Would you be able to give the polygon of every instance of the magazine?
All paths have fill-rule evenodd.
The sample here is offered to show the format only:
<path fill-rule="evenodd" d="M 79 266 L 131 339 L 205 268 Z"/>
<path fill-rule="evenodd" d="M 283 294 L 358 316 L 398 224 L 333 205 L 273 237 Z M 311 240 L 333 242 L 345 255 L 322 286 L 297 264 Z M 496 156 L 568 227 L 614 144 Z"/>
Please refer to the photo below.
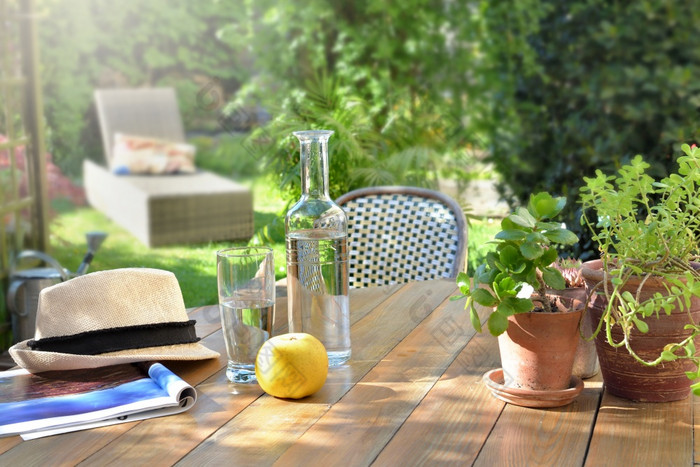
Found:
<path fill-rule="evenodd" d="M 22 369 L 0 372 L 0 437 L 19 434 L 26 440 L 68 432 L 179 413 L 188 410 L 196 401 L 196 390 L 160 363 L 139 363 L 84 370 L 48 372 L 33 375 Z"/>

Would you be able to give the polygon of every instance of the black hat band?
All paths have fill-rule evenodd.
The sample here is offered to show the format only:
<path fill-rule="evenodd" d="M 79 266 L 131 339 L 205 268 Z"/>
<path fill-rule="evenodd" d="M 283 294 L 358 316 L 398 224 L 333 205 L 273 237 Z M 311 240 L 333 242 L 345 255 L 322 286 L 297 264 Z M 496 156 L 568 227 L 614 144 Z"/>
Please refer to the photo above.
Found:
<path fill-rule="evenodd" d="M 129 326 L 92 331 L 66 336 L 49 337 L 41 339 L 28 341 L 27 346 L 33 350 L 81 355 L 97 355 L 110 352 L 143 348 L 194 343 L 199 341 L 194 328 L 195 320 L 180 322 L 174 322 Z"/>

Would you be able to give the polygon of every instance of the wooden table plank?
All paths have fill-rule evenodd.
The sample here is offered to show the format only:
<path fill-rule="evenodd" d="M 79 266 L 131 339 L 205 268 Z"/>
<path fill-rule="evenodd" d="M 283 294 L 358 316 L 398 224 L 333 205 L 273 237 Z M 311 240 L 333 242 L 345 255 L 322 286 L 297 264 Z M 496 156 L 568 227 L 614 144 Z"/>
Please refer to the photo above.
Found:
<path fill-rule="evenodd" d="M 538 409 L 526 408 L 507 404 L 496 426 L 485 444 L 474 465 L 481 466 L 503 465 L 536 466 L 548 465 L 557 466 L 571 466 L 582 465 L 588 445 L 590 431 L 595 421 L 596 410 L 601 396 L 600 389 L 586 388 L 573 403 L 560 408 Z"/>
<path fill-rule="evenodd" d="M 298 401 L 281 400 L 263 394 L 258 385 L 230 385 L 225 376 L 226 358 L 217 305 L 189 310 L 204 344 L 222 353 L 221 359 L 201 362 L 167 362 L 168 367 L 198 389 L 198 402 L 191 410 L 178 415 L 67 434 L 25 442 L 18 437 L 0 438 L 0 465 L 88 464 L 191 465 L 211 464 L 298 465 L 320 464 L 431 465 L 437 464 L 486 465 L 689 465 L 699 457 L 700 441 L 695 440 L 693 410 L 700 400 L 692 397 L 684 401 L 660 404 L 640 404 L 603 394 L 601 376 L 586 381 L 586 389 L 572 405 L 555 409 L 528 409 L 506 404 L 494 398 L 480 380 L 485 371 L 500 366 L 496 339 L 487 334 L 474 334 L 462 303 L 447 301 L 457 288 L 451 280 L 351 290 L 353 357 L 348 364 L 332 370 L 323 389 L 311 397 Z M 286 332 L 286 298 L 279 298 L 275 315 L 275 331 Z"/>
<path fill-rule="evenodd" d="M 0 438 L 0 454 L 1 454 L 16 446 L 22 442 L 21 436 L 13 436 L 11 437 Z"/>
<path fill-rule="evenodd" d="M 353 355 L 348 364 L 330 371 L 328 381 L 320 391 L 311 397 L 297 401 L 280 400 L 266 395 L 262 397 L 192 451 L 182 462 L 183 465 L 200 465 L 208 463 L 221 463 L 233 459 L 243 465 L 269 465 L 300 438 L 335 403 L 342 397 L 395 346 L 427 315 L 455 291 L 454 283 L 450 281 L 436 281 L 429 291 L 410 283 L 401 287 L 353 325 L 351 332 Z M 355 307 L 351 296 L 351 306 L 354 313 Z"/>
<path fill-rule="evenodd" d="M 461 303 L 446 301 L 422 322 L 314 425 L 288 450 L 276 461 L 280 465 L 300 465 L 307 459 L 313 459 L 320 464 L 335 465 L 367 465 L 375 458 L 444 372 L 474 333 Z M 445 340 L 445 329 L 462 328 L 462 334 Z"/>
<path fill-rule="evenodd" d="M 372 287 L 361 289 L 350 289 L 350 296 L 351 312 L 350 316 L 351 324 L 352 325 L 364 318 L 368 314 L 381 303 L 385 301 L 401 289 L 407 284 L 395 284 L 393 285 L 378 287 Z"/>
<path fill-rule="evenodd" d="M 200 443 L 252 403 L 260 396 L 261 392 L 257 385 L 237 387 L 235 396 L 231 395 L 232 385 L 228 381 L 223 371 L 198 386 L 197 413 L 193 413 L 194 408 L 180 415 L 148 420 L 137 425 L 120 436 L 118 443 L 110 443 L 86 459 L 87 463 L 101 465 L 111 464 L 130 465 L 172 465 Z M 228 391 L 221 391 L 220 388 L 228 388 Z M 197 416 L 206 413 L 206 417 Z"/>
<path fill-rule="evenodd" d="M 481 379 L 485 372 L 500 365 L 497 340 L 490 335 L 481 333 L 475 335 L 403 425 L 377 459 L 375 465 L 382 466 L 409 465 L 431 465 L 447 463 L 458 465 L 470 465 L 476 457 L 498 418 L 505 403 L 493 397 L 484 386 Z M 435 417 L 435 414 L 450 414 L 446 416 Z"/>
<path fill-rule="evenodd" d="M 374 309 L 370 315 L 358 321 L 352 328 L 352 332 L 363 336 L 363 343 L 357 347 L 353 346 L 353 360 L 373 359 L 379 352 L 382 356 L 407 335 L 444 300 L 456 293 L 456 288 L 453 281 L 433 281 L 431 287 L 427 289 L 419 283 L 406 284 L 399 293 L 393 295 L 380 306 Z"/>
<path fill-rule="evenodd" d="M 10 466 L 76 465 L 97 450 L 113 441 L 137 424 L 137 422 L 123 424 L 48 437 L 23 442 L 0 456 L 0 465 Z"/>
<path fill-rule="evenodd" d="M 638 466 L 657 466 L 661 465 L 678 466 L 693 464 L 693 401 L 690 397 L 682 401 L 662 403 L 644 403 L 634 402 L 613 396 L 605 392 L 601 404 L 585 464 L 590 466 L 609 465 Z"/>

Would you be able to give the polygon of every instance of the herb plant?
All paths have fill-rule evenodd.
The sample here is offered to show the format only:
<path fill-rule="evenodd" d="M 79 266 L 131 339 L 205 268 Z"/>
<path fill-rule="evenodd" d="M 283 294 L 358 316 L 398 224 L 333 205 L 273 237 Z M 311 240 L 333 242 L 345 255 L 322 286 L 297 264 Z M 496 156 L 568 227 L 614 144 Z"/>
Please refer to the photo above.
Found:
<path fill-rule="evenodd" d="M 685 328 L 691 334 L 680 342 L 668 343 L 657 359 L 648 361 L 640 358 L 630 345 L 631 331 L 635 328 L 644 333 L 648 332 L 647 318 L 661 319 L 677 308 L 688 310 L 692 297 L 700 297 L 700 274 L 691 263 L 697 259 L 700 230 L 700 148 L 682 145 L 683 155 L 677 159 L 678 170 L 658 182 L 646 173 L 650 166 L 638 155 L 628 164 L 620 168 L 617 175 L 606 175 L 598 170 L 593 178 L 584 178 L 586 185 L 582 188 L 580 197 L 584 212 L 582 221 L 593 233 L 593 239 L 598 242 L 605 280 L 597 287 L 608 299 L 601 321 L 596 328 L 596 334 L 604 328 L 608 343 L 614 347 L 624 347 L 640 363 L 651 366 L 685 357 L 698 366 L 700 357 L 696 356 L 694 340 L 700 332 L 700 328 L 688 312 L 688 322 Z M 643 299 L 640 293 L 645 281 L 652 277 L 664 279 L 667 294 L 657 293 Z M 624 291 L 623 287 L 633 275 L 642 278 L 637 292 Z M 616 343 L 610 330 L 617 325 L 623 332 L 623 339 Z M 686 374 L 693 380 L 700 376 L 697 370 Z M 692 386 L 694 392 L 700 395 L 700 382 Z"/>

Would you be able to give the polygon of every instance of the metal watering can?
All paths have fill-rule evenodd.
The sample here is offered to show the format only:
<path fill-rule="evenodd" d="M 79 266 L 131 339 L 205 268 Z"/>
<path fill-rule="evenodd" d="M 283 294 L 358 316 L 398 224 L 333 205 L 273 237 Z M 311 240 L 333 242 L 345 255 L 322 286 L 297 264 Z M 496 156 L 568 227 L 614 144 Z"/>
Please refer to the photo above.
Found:
<path fill-rule="evenodd" d="M 7 295 L 7 306 L 11 316 L 11 321 L 14 344 L 34 337 L 35 330 L 36 314 L 38 307 L 39 294 L 43 289 L 86 273 L 94 254 L 106 237 L 107 233 L 99 232 L 86 233 L 88 250 L 76 273 L 72 273 L 60 265 L 54 258 L 40 251 L 31 250 L 21 251 L 10 265 L 10 283 Z M 45 263 L 46 267 L 17 270 L 17 266 L 23 261 L 30 259 L 38 259 Z"/>

